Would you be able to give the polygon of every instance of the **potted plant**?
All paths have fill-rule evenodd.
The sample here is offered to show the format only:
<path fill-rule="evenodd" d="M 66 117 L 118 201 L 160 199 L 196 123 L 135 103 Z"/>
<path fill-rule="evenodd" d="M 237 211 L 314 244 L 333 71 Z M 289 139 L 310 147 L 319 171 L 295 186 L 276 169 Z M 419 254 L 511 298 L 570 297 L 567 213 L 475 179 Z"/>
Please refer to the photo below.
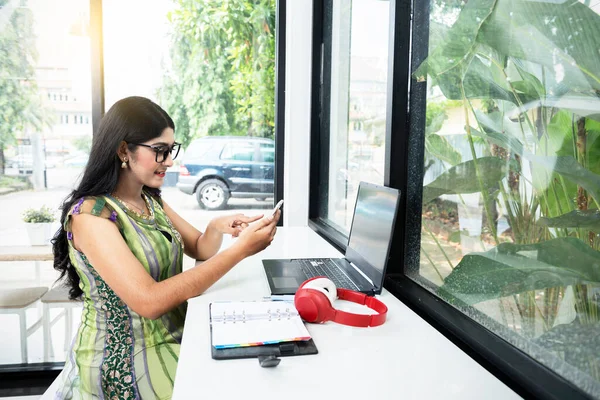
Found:
<path fill-rule="evenodd" d="M 40 209 L 30 208 L 24 211 L 23 216 L 23 220 L 26 224 L 29 239 L 32 246 L 41 245 L 48 245 L 51 237 L 51 232 L 52 224 L 56 219 L 54 214 L 51 209 L 43 205 Z"/>

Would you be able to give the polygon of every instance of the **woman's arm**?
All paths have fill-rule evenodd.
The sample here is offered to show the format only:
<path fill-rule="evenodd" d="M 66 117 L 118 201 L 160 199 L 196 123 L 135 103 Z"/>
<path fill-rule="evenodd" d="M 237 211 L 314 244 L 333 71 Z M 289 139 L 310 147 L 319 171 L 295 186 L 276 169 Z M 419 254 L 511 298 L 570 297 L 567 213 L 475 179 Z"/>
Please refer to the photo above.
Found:
<path fill-rule="evenodd" d="M 235 235 L 239 234 L 239 229 L 231 226 L 231 222 L 237 219 L 246 225 L 261 218 L 263 216 L 247 217 L 242 214 L 232 215 L 212 219 L 209 223 L 204 233 L 200 232 L 174 211 L 167 203 L 163 201 L 163 208 L 175 228 L 180 234 L 184 243 L 184 250 L 187 255 L 198 260 L 207 260 L 216 254 L 219 250 L 222 244 L 224 232 Z"/>
<path fill-rule="evenodd" d="M 158 283 L 152 278 L 128 247 L 114 222 L 88 214 L 72 215 L 73 243 L 76 249 L 83 253 L 101 277 L 128 306 L 143 317 L 153 319 L 157 318 L 190 298 L 201 294 L 244 258 L 261 250 L 270 244 L 276 231 L 277 218 L 272 220 L 264 219 L 245 230 L 233 245 L 202 264 L 201 268 L 195 267 Z"/>

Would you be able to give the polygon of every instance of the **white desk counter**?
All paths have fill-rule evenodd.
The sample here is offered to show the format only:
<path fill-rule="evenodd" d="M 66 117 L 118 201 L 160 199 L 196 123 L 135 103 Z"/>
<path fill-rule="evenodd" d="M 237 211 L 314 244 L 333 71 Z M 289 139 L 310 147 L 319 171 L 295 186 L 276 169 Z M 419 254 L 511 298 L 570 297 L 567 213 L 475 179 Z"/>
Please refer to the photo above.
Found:
<path fill-rule="evenodd" d="M 514 399 L 517 395 L 387 291 L 378 296 L 389 308 L 387 320 L 384 325 L 373 328 L 352 328 L 329 322 L 321 325 L 307 324 L 308 329 L 319 351 L 317 355 L 282 357 L 281 363 L 276 368 L 261 368 L 257 359 L 223 360 L 218 361 L 211 358 L 208 303 L 219 300 L 257 300 L 270 294 L 261 262 L 263 258 L 338 257 L 341 254 L 309 228 L 280 228 L 273 243 L 265 251 L 243 261 L 204 294 L 190 300 L 183 337 L 173 399 L 239 399 L 244 398 L 271 399 L 396 399 Z M 338 300 L 335 308 L 354 311 L 369 311 L 366 307 Z"/>

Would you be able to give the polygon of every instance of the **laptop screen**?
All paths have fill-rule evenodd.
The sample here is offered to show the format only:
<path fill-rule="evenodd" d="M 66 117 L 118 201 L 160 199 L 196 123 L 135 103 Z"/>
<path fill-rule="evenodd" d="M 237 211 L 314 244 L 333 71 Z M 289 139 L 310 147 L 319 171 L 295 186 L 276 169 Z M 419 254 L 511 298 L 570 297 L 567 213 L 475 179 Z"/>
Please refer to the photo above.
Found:
<path fill-rule="evenodd" d="M 372 184 L 361 182 L 358 191 L 353 219 L 351 227 L 348 245 L 345 256 L 347 260 L 351 262 L 373 281 L 374 286 L 381 287 L 389 253 L 399 198 L 398 190 Z"/>

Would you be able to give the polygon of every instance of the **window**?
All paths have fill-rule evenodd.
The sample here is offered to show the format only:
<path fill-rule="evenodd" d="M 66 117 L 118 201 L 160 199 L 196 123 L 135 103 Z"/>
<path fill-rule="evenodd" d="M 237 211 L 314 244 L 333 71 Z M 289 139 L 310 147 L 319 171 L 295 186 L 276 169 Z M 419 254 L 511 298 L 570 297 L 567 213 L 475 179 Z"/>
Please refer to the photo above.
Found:
<path fill-rule="evenodd" d="M 190 159 L 197 159 L 206 161 L 219 159 L 221 153 L 223 149 L 224 141 L 219 140 L 205 139 L 198 139 L 193 141 L 192 141 L 186 150 L 187 158 Z"/>
<path fill-rule="evenodd" d="M 10 120 L 10 124 L 0 123 L 0 193 L 0 209 L 10 211 L 3 214 L 0 230 L 0 247 L 21 249 L 25 255 L 35 242 L 35 237 L 30 235 L 23 214 L 26 209 L 47 206 L 56 217 L 60 216 L 59 205 L 72 188 L 82 171 L 82 167 L 71 164 L 72 160 L 84 152 L 84 142 L 92 137 L 91 126 L 68 125 L 70 113 L 91 112 L 90 49 L 90 36 L 74 30 L 74 26 L 89 26 L 90 2 L 66 0 L 60 2 L 60 6 L 43 0 L 5 1 L 0 21 L 0 121 Z M 66 311 L 61 307 L 50 307 L 49 313 L 42 311 L 43 304 L 49 304 L 43 296 L 54 284 L 58 276 L 50 261 L 1 261 L 0 266 L 0 290 L 5 300 L 8 291 L 24 289 L 20 296 L 33 296 L 32 307 L 23 308 L 27 327 L 21 332 L 18 313 L 6 313 L 6 304 L 1 305 L 0 328 L 2 340 L 0 344 L 0 371 L 4 388 L 9 380 L 4 374 L 7 364 L 12 371 L 50 371 L 57 367 L 53 364 L 40 367 L 40 363 L 51 362 L 61 363 L 65 360 L 64 343 L 69 342 L 77 327 L 81 306 Z M 66 103 L 68 93 L 77 92 L 79 101 Z M 50 335 L 44 335 L 43 322 L 51 323 Z M 58 222 L 53 222 L 47 231 L 56 232 Z"/>
<path fill-rule="evenodd" d="M 385 139 L 387 100 L 387 83 L 390 1 L 368 0 L 341 1 L 339 0 L 324 1 L 324 13 L 327 17 L 323 22 L 329 33 L 324 35 L 324 48 L 323 67 L 324 71 L 323 98 L 323 117 L 320 128 L 319 136 L 324 146 L 321 150 L 320 162 L 327 164 L 326 170 L 318 175 L 319 199 L 317 217 L 343 235 L 347 235 L 351 221 L 359 181 L 382 184 L 384 175 Z"/>
<path fill-rule="evenodd" d="M 600 71 L 597 53 L 592 61 L 586 48 L 600 48 L 600 8 L 573 1 L 563 2 L 502 1 L 492 3 L 476 0 L 462 4 L 432 2 L 429 23 L 429 55 L 412 75 L 418 80 L 428 79 L 425 124 L 425 141 L 420 250 L 420 264 L 409 272 L 411 278 L 500 336 L 591 394 L 600 395 L 600 352 L 594 339 L 600 331 L 600 240 L 598 227 L 589 223 L 600 214 L 600 123 L 597 118 Z"/>
<path fill-rule="evenodd" d="M 246 161 L 254 161 L 254 154 L 255 150 L 253 145 L 250 143 L 232 143 L 226 145 L 223 150 L 221 154 L 221 160 Z"/>
<path fill-rule="evenodd" d="M 389 67 L 382 98 L 353 93 L 353 71 L 358 69 L 353 52 L 359 27 L 352 17 L 362 3 L 327 1 L 315 7 L 315 28 L 322 39 L 313 52 L 313 119 L 311 170 L 310 225 L 341 249 L 345 246 L 343 215 L 352 209 L 335 203 L 344 192 L 349 203 L 349 183 L 333 188 L 337 169 L 359 159 L 359 172 L 366 173 L 364 160 L 370 158 L 369 148 L 351 148 L 342 126 L 351 126 L 354 132 L 368 132 L 374 117 L 367 110 L 387 107 L 381 144 L 385 151 L 379 169 L 386 172 L 379 182 L 402 190 L 402 197 L 385 287 L 514 389 L 528 397 L 596 398 L 600 396 L 600 358 L 596 338 L 600 331 L 600 229 L 595 222 L 600 213 L 600 127 L 599 122 L 600 59 L 595 49 L 600 48 L 600 7 L 596 2 L 516 0 L 414 3 L 411 11 L 392 1 L 391 19 L 394 23 Z M 373 35 L 380 27 L 370 23 Z M 359 12 L 365 21 L 369 12 Z M 362 80 L 364 87 L 377 88 Z"/>
<path fill-rule="evenodd" d="M 0 54 L 15 55 L 9 64 L 0 59 L 0 90 L 0 103 L 8 105 L 0 108 L 0 118 L 16 122 L 8 126 L 0 125 L 0 164 L 0 188 L 27 188 L 32 181 L 36 189 L 35 196 L 25 191 L 16 191 L 0 196 L 0 209 L 10 210 L 0 227 L 0 245 L 5 246 L 27 246 L 29 242 L 21 215 L 24 208 L 45 203 L 55 210 L 79 177 L 88 160 L 92 131 L 105 111 L 117 100 L 125 96 L 140 95 L 153 99 L 167 110 L 176 122 L 178 139 L 187 145 L 199 137 L 229 135 L 271 138 L 275 137 L 275 60 L 282 64 L 285 54 L 279 54 L 285 41 L 285 24 L 279 37 L 284 39 L 275 47 L 276 27 L 276 0 L 261 2 L 261 7 L 240 9 L 235 18 L 222 18 L 222 5 L 212 2 L 157 0 L 150 6 L 143 0 L 128 1 L 96 0 L 89 2 L 66 0 L 57 5 L 43 0 L 9 0 L 2 9 L 0 28 Z M 33 307 L 27 311 L 30 336 L 26 340 L 29 352 L 23 361 L 19 349 L 18 318 L 13 315 L 0 315 L 3 343 L 0 347 L 0 377 L 5 378 L 7 373 L 22 379 L 55 378 L 64 357 L 63 344 L 70 336 L 59 307 L 50 309 L 52 348 L 44 344 L 38 309 Z M 51 287 L 57 277 L 50 262 L 41 263 L 39 271 L 32 263 L 1 263 L 1 289 L 34 285 Z M 250 200 L 252 209 L 272 207 L 265 199 L 274 191 L 272 170 L 270 176 L 263 173 L 256 199 L 231 199 L 232 205 L 241 208 Z M 180 193 L 175 185 L 183 155 L 183 150 L 173 170 L 168 172 L 163 194 Z M 194 225 L 203 225 L 215 214 L 193 219 L 200 214 L 197 205 L 190 208 Z M 218 43 L 199 40 L 196 28 L 201 19 L 205 37 L 220 38 Z M 30 375 L 21 375 L 21 371 L 49 359 L 57 363 L 34 368 Z M 74 335 L 79 320 L 78 309 L 71 314 Z M 284 24 L 285 6 L 277 14 L 277 24 Z M 222 141 L 213 148 L 217 159 L 223 146 Z M 32 385 L 26 385 L 28 394 L 40 394 Z M 283 102 L 277 106 L 277 113 L 283 116 Z M 54 349 L 54 356 L 45 357 L 45 350 Z M 276 127 L 283 137 L 281 117 Z M 39 168 L 38 163 L 45 158 L 47 168 Z M 280 96 L 284 93 L 283 83 L 277 88 Z M 131 15 L 141 14 L 145 17 L 132 20 Z M 247 64 L 248 68 L 234 68 L 240 64 Z M 283 148 L 282 140 L 276 144 Z"/>
<path fill-rule="evenodd" d="M 176 140 L 181 143 L 185 153 L 176 160 L 172 172 L 184 171 L 183 180 L 193 189 L 185 191 L 186 195 L 193 196 L 201 203 L 203 219 L 211 220 L 210 210 L 228 205 L 241 209 L 256 206 L 255 199 L 261 199 L 261 206 L 267 208 L 270 204 L 264 201 L 268 190 L 273 192 L 275 175 L 271 172 L 260 184 L 244 186 L 232 181 L 226 183 L 229 190 L 218 198 L 224 201 L 207 207 L 208 197 L 194 194 L 201 178 L 209 172 L 205 157 L 194 157 L 195 151 L 187 151 L 194 141 L 206 137 L 223 137 L 221 144 L 231 141 L 224 137 L 247 137 L 275 139 L 275 61 L 277 57 L 275 42 L 276 32 L 276 0 L 266 0 L 259 3 L 238 1 L 228 5 L 212 1 L 160 0 L 149 3 L 143 0 L 120 1 L 116 0 L 103 0 L 104 67 L 106 107 L 107 111 L 119 99 L 129 96 L 144 96 L 154 101 L 167 111 L 174 121 Z M 258 145 L 252 152 L 242 148 L 224 150 L 229 160 L 243 161 L 258 160 Z M 171 194 L 177 198 L 183 184 L 178 174 L 172 174 L 177 180 L 166 180 L 163 194 L 168 202 Z M 131 19 L 143 10 L 144 18 Z M 283 117 L 276 122 L 280 127 Z M 256 197 L 247 195 L 255 191 Z M 234 170 L 230 174 L 240 174 Z"/>
<path fill-rule="evenodd" d="M 266 144 L 260 144 L 260 148 L 261 156 L 263 162 L 274 162 L 275 158 L 275 150 L 274 145 Z"/>

